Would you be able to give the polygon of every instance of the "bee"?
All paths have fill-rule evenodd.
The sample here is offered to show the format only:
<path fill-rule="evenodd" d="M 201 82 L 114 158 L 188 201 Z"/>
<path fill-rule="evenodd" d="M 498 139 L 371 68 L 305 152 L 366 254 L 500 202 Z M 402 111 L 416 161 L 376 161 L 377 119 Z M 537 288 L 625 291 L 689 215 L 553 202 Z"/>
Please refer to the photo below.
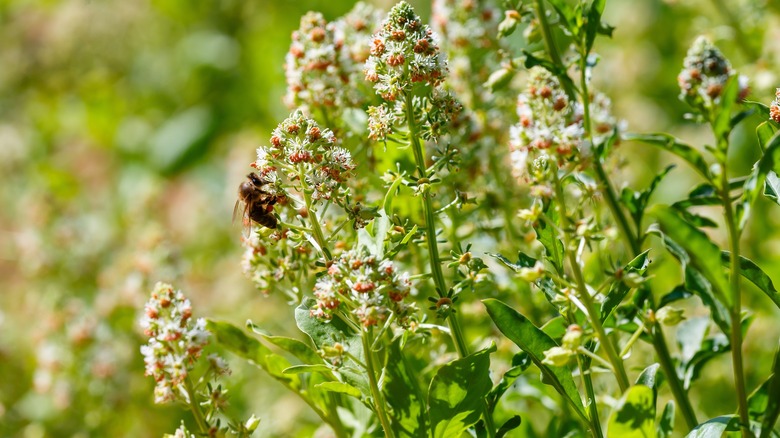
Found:
<path fill-rule="evenodd" d="M 247 175 L 247 180 L 241 183 L 238 189 L 238 194 L 239 198 L 236 202 L 233 213 L 233 221 L 235 221 L 240 205 L 243 204 L 243 224 L 245 234 L 248 234 L 252 221 L 260 225 L 273 229 L 277 228 L 277 220 L 273 213 L 273 208 L 277 201 L 278 197 L 266 190 L 264 186 L 268 185 L 271 182 L 262 178 L 254 172 Z"/>

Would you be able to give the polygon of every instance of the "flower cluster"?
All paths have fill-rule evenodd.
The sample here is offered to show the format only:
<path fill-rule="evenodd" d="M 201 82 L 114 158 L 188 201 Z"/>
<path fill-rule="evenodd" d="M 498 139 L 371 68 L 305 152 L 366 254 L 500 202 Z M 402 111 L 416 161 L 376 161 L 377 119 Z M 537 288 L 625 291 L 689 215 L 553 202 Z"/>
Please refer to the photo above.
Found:
<path fill-rule="evenodd" d="M 370 55 L 365 65 L 365 78 L 374 84 L 375 91 L 387 101 L 394 101 L 411 90 L 412 84 L 422 84 L 434 87 L 440 84 L 446 74 L 446 62 L 440 51 L 432 31 L 427 25 L 423 25 L 420 19 L 409 4 L 402 2 L 393 7 L 381 28 L 373 37 L 370 49 Z"/>
<path fill-rule="evenodd" d="M 471 0 L 434 0 L 432 7 L 432 26 L 435 32 L 442 36 L 442 44 L 449 54 L 449 64 L 451 71 L 448 77 L 448 83 L 467 106 L 471 107 L 477 102 L 490 100 L 486 95 L 483 84 L 494 70 L 498 69 L 496 51 L 500 47 L 497 38 L 499 20 L 501 16 L 501 9 L 493 0 L 478 2 Z M 481 93 L 475 96 L 474 92 Z"/>
<path fill-rule="evenodd" d="M 315 121 L 304 116 L 303 111 L 297 110 L 274 129 L 270 140 L 271 146 L 265 146 L 257 149 L 257 160 L 253 165 L 259 172 L 261 177 L 275 184 L 277 190 L 284 191 L 278 172 L 283 170 L 291 186 L 300 192 L 309 189 L 313 190 L 312 199 L 317 200 L 328 200 L 335 199 L 338 204 L 344 194 L 346 181 L 350 178 L 355 167 L 350 152 L 336 145 L 336 136 L 328 129 L 321 129 Z"/>
<path fill-rule="evenodd" d="M 242 269 L 244 273 L 265 296 L 272 291 L 281 289 L 275 286 L 286 279 L 294 283 L 296 276 L 307 276 L 306 267 L 315 262 L 316 254 L 309 247 L 289 238 L 289 233 L 284 230 L 271 233 L 270 241 L 261 241 L 259 234 L 253 233 L 242 242 L 245 249 L 241 264 Z M 291 299 L 298 299 L 296 293 L 301 292 L 290 288 L 280 288 L 289 293 Z"/>
<path fill-rule="evenodd" d="M 770 119 L 780 124 L 780 88 L 776 88 L 776 96 L 770 107 Z"/>
<path fill-rule="evenodd" d="M 381 324 L 393 313 L 399 325 L 407 327 L 414 319 L 415 305 L 403 302 L 411 290 L 411 282 L 407 274 L 399 274 L 392 261 L 383 260 L 359 250 L 353 250 L 343 254 L 330 265 L 326 274 L 318 280 L 314 288 L 314 294 L 318 306 L 310 311 L 312 315 L 324 319 L 331 319 L 334 312 L 341 308 L 352 313 L 365 328 Z"/>
<path fill-rule="evenodd" d="M 684 60 L 684 68 L 678 76 L 678 81 L 681 91 L 680 98 L 696 108 L 708 110 L 718 103 L 728 80 L 736 74 L 729 62 L 716 46 L 704 36 L 699 36 L 690 47 Z M 743 99 L 747 95 L 748 89 L 746 76 L 739 75 L 738 79 L 739 83 L 739 99 Z"/>
<path fill-rule="evenodd" d="M 510 147 L 512 163 L 515 176 L 521 178 L 529 174 L 534 177 L 537 172 L 528 171 L 528 157 L 555 161 L 560 167 L 570 163 L 576 164 L 582 156 L 588 153 L 587 146 L 583 141 L 585 131 L 582 122 L 582 106 L 577 102 L 571 102 L 557 78 L 548 71 L 540 67 L 534 67 L 530 72 L 530 77 L 526 92 L 518 95 L 517 112 L 520 122 L 510 128 Z"/>
<path fill-rule="evenodd" d="M 300 28 L 292 33 L 292 43 L 286 56 L 285 69 L 287 84 L 287 93 L 284 100 L 290 108 L 304 105 L 315 107 L 322 106 L 329 107 L 336 105 L 340 90 L 344 89 L 347 78 L 343 78 L 339 63 L 339 50 L 334 41 L 334 31 L 333 26 L 327 23 L 322 14 L 315 12 L 309 12 L 301 18 Z"/>
<path fill-rule="evenodd" d="M 349 86 L 342 87 L 345 102 L 352 105 L 358 105 L 364 102 L 366 98 L 362 91 L 360 86 L 366 83 L 364 78 L 363 67 L 370 54 L 370 45 L 371 37 L 378 29 L 384 13 L 372 6 L 359 1 L 344 17 L 334 22 L 334 37 L 336 46 L 340 51 L 340 63 L 343 76 L 347 79 Z"/>
<path fill-rule="evenodd" d="M 175 291 L 170 284 L 157 283 L 145 308 L 145 316 L 140 323 L 149 339 L 148 343 L 140 348 L 145 360 L 145 374 L 153 377 L 157 384 L 154 392 L 156 403 L 163 403 L 175 400 L 181 395 L 186 401 L 190 397 L 185 388 L 185 381 L 208 342 L 210 333 L 206 330 L 204 318 L 193 321 L 190 301 L 179 291 Z"/>

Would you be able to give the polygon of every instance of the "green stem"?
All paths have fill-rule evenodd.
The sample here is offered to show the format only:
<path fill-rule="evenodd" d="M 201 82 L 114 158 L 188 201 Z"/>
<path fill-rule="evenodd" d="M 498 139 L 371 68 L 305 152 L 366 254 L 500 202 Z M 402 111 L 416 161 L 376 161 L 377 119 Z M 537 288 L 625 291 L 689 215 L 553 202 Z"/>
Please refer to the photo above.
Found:
<path fill-rule="evenodd" d="M 740 233 L 737 226 L 729 193 L 729 183 L 727 175 L 726 161 L 725 156 L 722 163 L 721 184 L 721 196 L 725 213 L 725 220 L 728 232 L 731 256 L 730 265 L 730 281 L 732 305 L 730 310 L 732 323 L 730 337 L 734 378 L 737 395 L 739 413 L 743 438 L 752 437 L 750 429 L 750 421 L 748 412 L 747 395 L 744 378 L 744 370 L 742 352 L 741 307 L 741 289 L 740 282 L 741 276 L 739 258 L 739 247 Z"/>
<path fill-rule="evenodd" d="M 185 387 L 188 394 L 188 403 L 192 412 L 201 434 L 208 435 L 210 428 L 196 400 L 196 392 L 191 380 L 188 375 L 184 380 Z"/>
<path fill-rule="evenodd" d="M 389 419 L 385 410 L 385 403 L 378 385 L 376 374 L 376 367 L 374 361 L 374 353 L 371 348 L 372 329 L 370 327 L 366 330 L 362 331 L 361 336 L 366 362 L 366 369 L 368 376 L 369 384 L 372 395 L 374 399 L 374 409 L 384 430 L 384 434 L 386 438 L 393 438 L 394 434 L 390 424 Z"/>
<path fill-rule="evenodd" d="M 426 190 L 422 193 L 425 221 L 426 235 L 430 266 L 437 294 L 441 297 L 446 296 L 448 291 L 442 270 L 436 235 L 435 217 L 430 192 Z M 428 178 L 425 162 L 425 154 L 418 133 L 414 112 L 412 96 L 408 93 L 405 98 L 406 119 L 409 132 L 410 143 L 420 178 Z M 451 336 L 460 357 L 468 356 L 469 350 L 456 315 L 453 311 L 447 318 Z M 489 438 L 495 437 L 495 428 L 486 400 L 483 404 L 483 416 Z"/>
<path fill-rule="evenodd" d="M 633 256 L 641 254 L 641 247 L 638 239 L 633 237 L 639 234 L 634 234 L 623 211 L 620 206 L 616 193 L 607 175 L 598 156 L 594 161 L 594 168 L 599 181 L 603 188 L 607 205 L 611 213 L 617 224 L 625 243 L 629 248 Z M 637 223 L 637 227 L 641 226 Z M 589 106 L 585 105 L 586 109 Z"/>
<path fill-rule="evenodd" d="M 570 248 L 570 233 L 566 230 L 572 224 L 564 224 L 565 250 L 574 276 L 579 293 L 579 297 L 583 303 L 587 312 L 589 319 L 606 354 L 615 371 L 615 375 L 622 393 L 626 391 L 630 385 L 622 360 L 618 355 L 612 342 L 605 330 L 601 322 L 600 316 L 597 310 L 593 299 L 587 289 L 581 269 L 575 254 Z M 556 174 L 554 183 L 562 220 L 567 222 L 570 220 L 566 209 L 565 199 L 562 186 Z"/>
<path fill-rule="evenodd" d="M 313 203 L 311 198 L 311 194 L 305 180 L 305 172 L 302 166 L 298 166 L 298 172 L 307 212 L 307 216 L 311 224 L 314 238 L 320 248 L 323 255 L 328 262 L 333 259 L 328 249 L 326 240 L 319 222 L 317 214 L 313 207 Z"/>
<path fill-rule="evenodd" d="M 546 11 L 544 7 L 543 0 L 535 0 L 535 6 L 536 14 L 541 26 L 545 47 L 552 61 L 555 65 L 560 66 L 565 73 L 566 68 L 558 51 L 549 21 L 547 20 Z M 561 79 L 561 83 L 570 99 L 574 99 L 576 95 L 569 82 Z"/>
<path fill-rule="evenodd" d="M 590 360 L 577 355 L 577 360 L 581 375 L 588 399 L 587 402 L 590 415 L 590 425 L 592 434 L 594 438 L 599 438 L 603 437 L 603 432 L 601 428 L 597 403 L 592 381 L 591 375 L 589 371 L 590 367 Z"/>
<path fill-rule="evenodd" d="M 654 347 L 658 356 L 660 365 L 667 379 L 673 395 L 679 406 L 687 426 L 691 430 L 698 425 L 698 421 L 686 392 L 678 376 L 677 372 L 673 363 L 660 324 L 655 324 L 650 329 Z"/>

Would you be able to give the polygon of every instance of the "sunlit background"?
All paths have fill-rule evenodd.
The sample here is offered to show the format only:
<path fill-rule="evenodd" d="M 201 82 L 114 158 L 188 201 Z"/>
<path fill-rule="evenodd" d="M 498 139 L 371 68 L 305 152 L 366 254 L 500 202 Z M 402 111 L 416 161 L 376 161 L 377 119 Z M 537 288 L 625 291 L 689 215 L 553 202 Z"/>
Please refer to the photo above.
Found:
<path fill-rule="evenodd" d="M 285 86 L 283 64 L 291 33 L 306 10 L 318 10 L 332 20 L 351 9 L 352 1 L 227 0 L 215 2 L 127 0 L 13 0 L 0 5 L 0 436 L 42 437 L 47 436 L 159 436 L 173 431 L 187 414 L 177 407 L 153 405 L 153 381 L 143 376 L 143 361 L 138 349 L 144 340 L 137 322 L 152 285 L 159 280 L 172 283 L 191 297 L 196 315 L 226 319 L 239 325 L 250 318 L 272 332 L 296 335 L 291 316 L 282 296 L 263 297 L 242 275 L 240 265 L 240 228 L 230 225 L 237 187 L 250 169 L 256 147 L 267 144 L 271 129 L 289 113 L 281 100 Z M 614 100 L 615 112 L 634 131 L 668 131 L 699 145 L 711 141 L 706 130 L 684 119 L 686 108 L 679 100 L 676 79 L 688 46 L 699 33 L 711 36 L 739 72 L 751 77 L 752 99 L 769 104 L 780 81 L 780 3 L 768 0 L 608 0 L 605 19 L 617 27 L 612 41 L 599 40 L 595 48 L 602 57 L 593 81 Z M 263 420 L 256 436 L 310 436 L 318 428 L 317 417 L 277 383 L 227 355 L 232 367 L 230 412 L 243 419 L 254 413 Z M 778 334 L 777 313 L 758 293 L 749 294 L 747 306 L 759 315 L 747 339 L 748 388 L 768 373 Z M 776 280 L 780 280 L 780 217 L 778 207 L 762 201 L 744 239 L 745 251 Z M 645 146 L 625 145 L 617 152 L 626 165 L 614 178 L 632 185 L 646 185 L 654 170 L 673 160 Z M 731 412 L 727 359 L 708 368 L 710 384 L 726 388 L 716 396 L 694 400 L 709 417 Z M 746 173 L 759 154 L 752 133 L 759 119 L 751 119 L 737 132 L 734 172 Z M 698 181 L 682 167 L 661 186 L 657 201 L 673 201 Z M 425 21 L 430 16 L 429 2 L 411 1 Z M 376 5 L 387 11 L 393 3 L 384 1 Z M 511 86 L 521 90 L 522 76 Z"/>

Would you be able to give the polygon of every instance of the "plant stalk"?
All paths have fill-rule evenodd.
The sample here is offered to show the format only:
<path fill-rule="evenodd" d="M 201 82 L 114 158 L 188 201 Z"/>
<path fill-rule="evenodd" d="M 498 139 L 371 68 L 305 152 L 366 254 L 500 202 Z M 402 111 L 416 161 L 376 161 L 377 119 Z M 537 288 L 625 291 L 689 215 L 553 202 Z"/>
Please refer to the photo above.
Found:
<path fill-rule="evenodd" d="M 365 355 L 367 372 L 368 376 L 370 389 L 374 400 L 375 411 L 384 430 L 384 434 L 386 438 L 394 438 L 394 434 L 390 424 L 389 419 L 385 410 L 385 403 L 378 385 L 376 374 L 376 367 L 374 361 L 374 354 L 371 348 L 372 329 L 370 328 L 361 332 L 361 338 Z"/>
<path fill-rule="evenodd" d="M 590 372 L 590 358 L 581 357 L 580 355 L 577 355 L 577 360 L 581 375 L 588 399 L 587 402 L 590 415 L 590 426 L 592 434 L 594 438 L 603 438 L 603 432 L 601 428 L 597 403 Z"/>
<path fill-rule="evenodd" d="M 207 436 L 210 428 L 197 402 L 195 389 L 189 376 L 187 376 L 184 380 L 185 387 L 188 394 L 188 402 L 191 411 L 201 433 Z"/>
<path fill-rule="evenodd" d="M 327 241 L 324 235 L 316 212 L 313 208 L 313 204 L 309 190 L 305 180 L 305 174 L 302 166 L 298 166 L 298 171 L 299 177 L 301 184 L 308 218 L 311 223 L 312 230 L 314 239 L 320 247 L 322 253 L 326 260 L 331 262 L 332 258 L 327 246 Z"/>
<path fill-rule="evenodd" d="M 612 342 L 604 328 L 594 302 L 587 289 L 582 272 L 575 253 L 570 250 L 570 239 L 569 232 L 566 230 L 570 224 L 564 224 L 564 233 L 565 249 L 577 286 L 579 293 L 579 297 L 583 303 L 587 312 L 589 319 L 606 354 L 615 371 L 615 375 L 622 393 L 626 391 L 630 385 L 622 360 L 618 355 Z M 564 195 L 562 186 L 556 174 L 554 183 L 562 220 L 566 222 L 570 221 L 566 207 Z"/>
<path fill-rule="evenodd" d="M 650 328 L 653 344 L 657 354 L 660 365 L 667 379 L 673 395 L 679 406 L 686 423 L 690 431 L 698 425 L 698 421 L 686 392 L 679 378 L 673 363 L 660 325 L 656 323 Z"/>
<path fill-rule="evenodd" d="M 430 266 L 437 294 L 441 297 L 446 296 L 448 290 L 443 274 L 436 236 L 435 216 L 431 200 L 431 195 L 428 190 L 424 190 L 421 195 L 423 199 L 423 206 L 425 221 L 426 235 Z M 405 97 L 405 107 L 410 143 L 420 178 L 428 178 L 425 162 L 425 154 L 418 133 L 414 112 L 412 96 L 408 93 Z M 468 347 L 456 315 L 453 311 L 447 318 L 451 336 L 459 356 L 464 357 L 469 355 Z M 486 400 L 483 404 L 483 416 L 489 438 L 495 437 L 495 427 Z"/>
<path fill-rule="evenodd" d="M 554 39 L 553 33 L 546 15 L 546 11 L 544 7 L 543 0 L 535 0 L 535 5 L 534 5 L 537 17 L 541 26 L 544 44 L 547 51 L 550 56 L 552 62 L 556 65 L 561 67 L 565 73 L 566 70 Z M 574 99 L 576 97 L 575 90 L 572 89 L 569 82 L 565 81 L 560 81 L 570 99 Z"/>
<path fill-rule="evenodd" d="M 722 163 L 721 184 L 721 197 L 724 208 L 725 220 L 728 232 L 730 254 L 731 252 L 730 269 L 730 281 L 732 305 L 730 310 L 732 323 L 730 337 L 734 379 L 738 402 L 738 410 L 740 418 L 741 428 L 743 438 L 754 436 L 750 430 L 750 422 L 748 410 L 747 395 L 744 378 L 744 371 L 742 351 L 741 306 L 741 288 L 740 284 L 741 276 L 739 258 L 739 247 L 740 233 L 735 218 L 733 208 L 729 194 L 729 184 L 727 174 L 726 159 L 725 156 Z"/>

